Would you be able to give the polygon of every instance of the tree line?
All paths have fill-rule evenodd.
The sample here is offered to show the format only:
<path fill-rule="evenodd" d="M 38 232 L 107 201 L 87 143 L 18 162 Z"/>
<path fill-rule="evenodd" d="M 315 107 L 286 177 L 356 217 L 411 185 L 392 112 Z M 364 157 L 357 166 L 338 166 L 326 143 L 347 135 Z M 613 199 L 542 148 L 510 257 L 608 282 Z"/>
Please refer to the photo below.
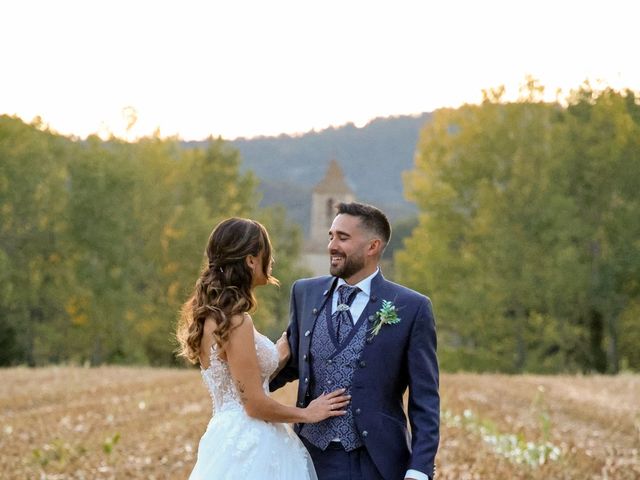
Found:
<path fill-rule="evenodd" d="M 433 297 L 438 321 L 440 359 L 444 369 L 515 372 L 617 372 L 623 369 L 640 370 L 640 158 L 640 97 L 633 91 L 619 92 L 609 88 L 595 89 L 586 84 L 555 104 L 541 101 L 543 88 L 530 78 L 518 102 L 503 102 L 504 89 L 486 90 L 482 104 L 437 111 L 422 131 L 414 169 L 405 175 L 406 194 L 420 209 L 418 225 L 404 243 L 404 250 L 395 254 L 397 277 Z"/>
<path fill-rule="evenodd" d="M 439 335 L 439 356 L 443 370 L 522 372 L 614 372 L 640 369 L 640 137 L 640 97 L 633 91 L 598 90 L 586 85 L 554 103 L 542 101 L 542 87 L 530 79 L 518 101 L 505 102 L 503 89 L 486 90 L 483 103 L 436 111 L 423 128 L 412 169 L 404 176 L 405 196 L 417 205 L 419 216 L 396 223 L 388 275 L 430 296 L 434 303 Z M 261 289 L 256 322 L 263 331 L 275 337 L 286 325 L 290 284 L 307 273 L 300 265 L 301 229 L 288 220 L 283 208 L 260 208 L 256 175 L 241 168 L 239 152 L 227 142 L 212 139 L 198 148 L 186 148 L 179 139 L 144 138 L 134 143 L 94 137 L 82 141 L 58 135 L 35 120 L 31 125 L 4 115 L 0 119 L 0 365 L 57 363 L 136 363 L 167 366 L 174 363 L 172 333 L 180 306 L 189 294 L 204 259 L 203 252 L 211 228 L 223 218 L 233 215 L 253 217 L 263 222 L 272 234 L 276 258 L 275 273 L 282 287 Z"/>
<path fill-rule="evenodd" d="M 82 141 L 58 135 L 36 121 L 29 125 L 16 118 L 0 116 L 0 365 L 70 362 L 97 365 L 105 363 L 173 364 L 174 360 L 172 333 L 179 309 L 190 293 L 203 262 L 206 242 L 212 227 L 223 218 L 234 215 L 255 218 L 266 224 L 272 235 L 277 262 L 275 272 L 283 286 L 265 289 L 259 294 L 260 307 L 254 320 L 265 332 L 275 334 L 286 325 L 289 287 L 294 279 L 304 274 L 296 264 L 301 242 L 300 229 L 286 220 L 284 210 L 258 208 L 257 180 L 251 172 L 241 174 L 239 153 L 221 140 L 210 140 L 203 148 L 184 149 L 177 139 L 146 138 L 131 144 L 114 138 L 104 141 L 94 136 Z"/>

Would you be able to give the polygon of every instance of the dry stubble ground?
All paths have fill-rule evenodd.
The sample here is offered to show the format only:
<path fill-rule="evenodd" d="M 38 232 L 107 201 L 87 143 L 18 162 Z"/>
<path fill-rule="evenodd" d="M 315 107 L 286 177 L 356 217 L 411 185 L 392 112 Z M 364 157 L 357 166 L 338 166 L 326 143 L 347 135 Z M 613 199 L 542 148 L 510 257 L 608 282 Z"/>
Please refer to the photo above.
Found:
<path fill-rule="evenodd" d="M 210 399 L 196 370 L 109 367 L 88 369 L 72 367 L 51 367 L 42 369 L 19 368 L 0 370 L 0 471 L 3 479 L 186 479 L 195 459 L 198 441 L 211 414 Z M 442 409 L 449 416 L 442 422 L 440 450 L 438 456 L 438 478 L 450 480 L 483 479 L 640 479 L 640 376 L 622 375 L 615 377 L 523 376 L 444 374 L 441 380 Z M 527 441 L 538 445 L 548 441 L 560 449 L 560 458 L 535 468 L 516 462 L 497 452 L 490 442 L 510 434 L 518 435 L 521 446 Z M 277 393 L 279 400 L 292 403 L 293 387 Z"/>

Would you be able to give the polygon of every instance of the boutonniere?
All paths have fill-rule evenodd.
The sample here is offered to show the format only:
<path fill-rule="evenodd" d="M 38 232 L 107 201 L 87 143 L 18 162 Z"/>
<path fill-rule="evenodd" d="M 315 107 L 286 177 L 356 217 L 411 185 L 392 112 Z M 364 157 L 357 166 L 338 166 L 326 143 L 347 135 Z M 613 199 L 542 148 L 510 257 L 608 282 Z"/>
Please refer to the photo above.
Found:
<path fill-rule="evenodd" d="M 372 336 L 376 336 L 380 331 L 383 325 L 393 325 L 398 323 L 402 320 L 398 316 L 396 306 L 390 301 L 382 300 L 382 307 L 376 312 L 374 324 L 372 330 L 371 329 Z"/>

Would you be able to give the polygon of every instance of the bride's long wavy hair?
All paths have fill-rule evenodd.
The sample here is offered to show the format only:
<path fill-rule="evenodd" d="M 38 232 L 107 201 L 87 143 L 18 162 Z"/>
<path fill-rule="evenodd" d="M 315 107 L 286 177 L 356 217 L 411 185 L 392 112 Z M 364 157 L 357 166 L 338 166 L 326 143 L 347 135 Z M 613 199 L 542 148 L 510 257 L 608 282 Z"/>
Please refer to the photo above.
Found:
<path fill-rule="evenodd" d="M 177 353 L 192 363 L 199 363 L 200 347 L 206 318 L 212 317 L 217 324 L 214 334 L 214 340 L 220 348 L 228 339 L 231 328 L 231 319 L 233 315 L 254 311 L 257 302 L 252 290 L 252 272 L 246 261 L 247 256 L 261 256 L 263 273 L 267 283 L 278 285 L 277 279 L 269 274 L 272 257 L 270 239 L 264 226 L 254 220 L 239 218 L 230 218 L 218 224 L 211 233 L 206 248 L 207 261 L 196 282 L 193 295 L 183 305 L 177 327 L 176 335 L 179 345 Z"/>

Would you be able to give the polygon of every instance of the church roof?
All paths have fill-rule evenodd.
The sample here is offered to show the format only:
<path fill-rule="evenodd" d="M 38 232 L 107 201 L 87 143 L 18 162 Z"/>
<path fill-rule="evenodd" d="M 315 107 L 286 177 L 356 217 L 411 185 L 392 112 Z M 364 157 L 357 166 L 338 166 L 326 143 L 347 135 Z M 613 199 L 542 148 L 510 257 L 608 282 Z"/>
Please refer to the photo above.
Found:
<path fill-rule="evenodd" d="M 348 186 L 341 168 L 335 159 L 332 159 L 329 164 L 325 177 L 317 184 L 313 190 L 314 193 L 334 194 L 353 194 L 352 189 Z"/>

